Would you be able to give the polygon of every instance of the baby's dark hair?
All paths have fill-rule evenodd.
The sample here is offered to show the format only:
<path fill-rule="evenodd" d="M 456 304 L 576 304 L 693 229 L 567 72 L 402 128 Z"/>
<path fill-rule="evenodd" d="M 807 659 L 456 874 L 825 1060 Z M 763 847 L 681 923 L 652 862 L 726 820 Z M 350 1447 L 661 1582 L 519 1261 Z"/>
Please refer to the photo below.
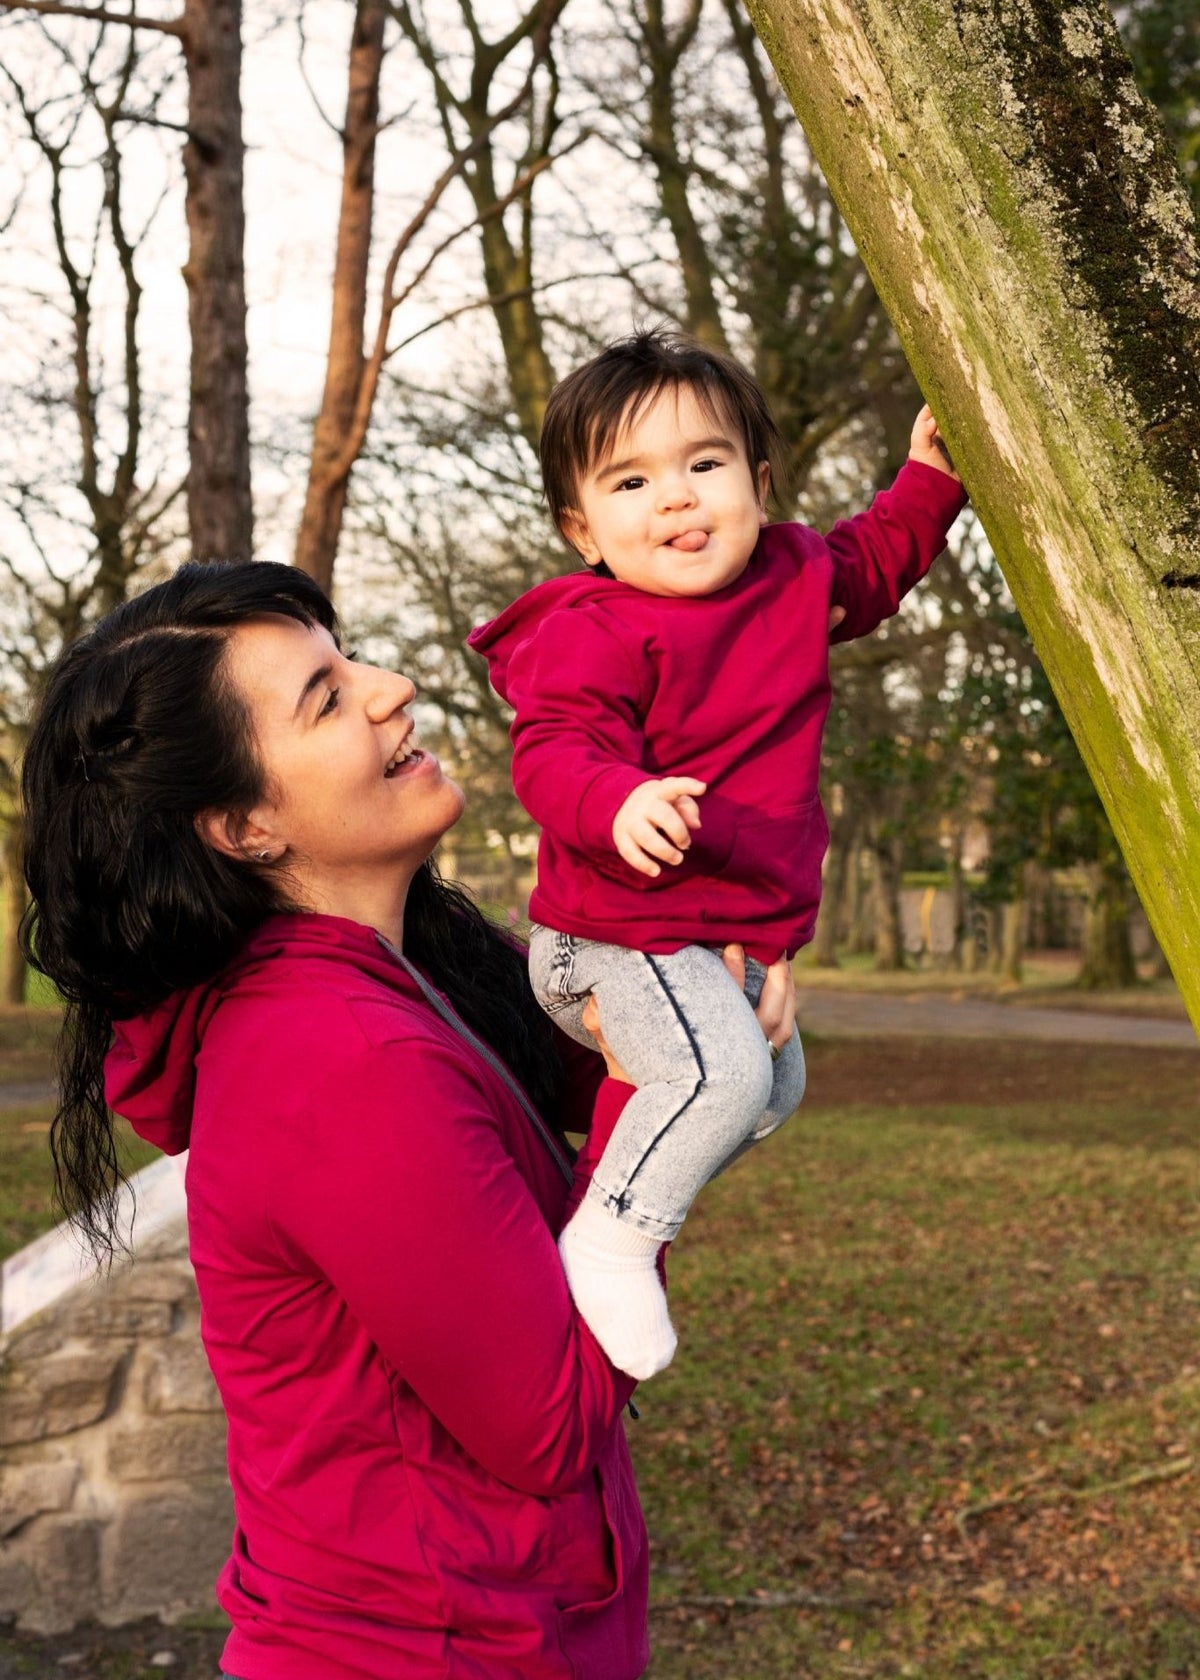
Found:
<path fill-rule="evenodd" d="M 761 461 L 769 462 L 777 495 L 784 491 L 785 461 L 783 441 L 758 383 L 736 360 L 682 334 L 650 329 L 617 341 L 562 380 L 550 394 L 539 442 L 544 489 L 550 512 L 562 531 L 565 515 L 577 507 L 579 480 L 609 453 L 624 427 L 633 422 L 662 392 L 687 387 L 712 417 L 735 428 L 744 446 L 752 472 Z"/>

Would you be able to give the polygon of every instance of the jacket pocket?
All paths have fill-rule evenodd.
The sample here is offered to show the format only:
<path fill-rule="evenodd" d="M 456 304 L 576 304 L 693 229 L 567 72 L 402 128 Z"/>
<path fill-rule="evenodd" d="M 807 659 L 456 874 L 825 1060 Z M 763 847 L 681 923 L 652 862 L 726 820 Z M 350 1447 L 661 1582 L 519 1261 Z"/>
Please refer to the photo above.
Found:
<path fill-rule="evenodd" d="M 794 915 L 806 906 L 815 906 L 820 900 L 822 862 L 828 842 L 828 828 L 819 796 L 762 815 L 745 811 L 734 832 L 728 858 L 718 874 L 719 886 L 711 902 L 700 904 L 700 919 L 726 923 L 744 916 L 748 926 L 756 922 Z"/>
<path fill-rule="evenodd" d="M 562 1606 L 559 1619 L 559 1641 L 576 1680 L 631 1680 L 642 1673 L 650 1658 L 645 1625 L 648 1594 L 648 1542 L 623 1434 L 609 1443 L 594 1473 L 599 1484 L 609 1558 L 609 1581 L 607 1589 Z"/>
<path fill-rule="evenodd" d="M 601 879 L 641 892 L 652 893 L 685 882 L 719 876 L 727 866 L 735 841 L 744 808 L 718 794 L 704 795 L 700 800 L 701 828 L 692 832 L 690 843 L 679 864 L 663 864 L 659 874 L 652 877 L 632 867 L 613 849 L 589 856 L 589 865 Z"/>

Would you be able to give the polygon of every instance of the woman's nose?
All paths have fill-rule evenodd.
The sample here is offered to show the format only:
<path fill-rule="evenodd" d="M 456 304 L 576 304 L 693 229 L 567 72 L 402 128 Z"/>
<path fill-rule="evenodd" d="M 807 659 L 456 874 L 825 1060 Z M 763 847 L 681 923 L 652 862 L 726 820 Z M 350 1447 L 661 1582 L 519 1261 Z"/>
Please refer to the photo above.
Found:
<path fill-rule="evenodd" d="M 368 714 L 373 720 L 384 721 L 396 711 L 407 705 L 414 699 L 416 692 L 415 684 L 405 676 L 373 667 L 372 674 L 374 680 L 368 694 L 366 703 Z"/>

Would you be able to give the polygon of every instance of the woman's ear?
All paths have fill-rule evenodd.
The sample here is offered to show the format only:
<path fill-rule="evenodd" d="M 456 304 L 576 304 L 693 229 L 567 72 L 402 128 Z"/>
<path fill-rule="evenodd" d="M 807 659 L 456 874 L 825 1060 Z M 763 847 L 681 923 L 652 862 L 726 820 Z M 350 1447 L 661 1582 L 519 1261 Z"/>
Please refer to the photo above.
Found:
<path fill-rule="evenodd" d="M 202 842 L 221 855 L 240 861 L 274 861 L 285 849 L 264 826 L 253 818 L 240 818 L 225 810 L 210 809 L 198 812 L 193 819 L 194 828 Z"/>
<path fill-rule="evenodd" d="M 588 526 L 580 513 L 573 509 L 566 509 L 563 513 L 560 523 L 560 529 L 567 543 L 575 549 L 590 567 L 600 564 L 603 557 L 591 536 Z"/>
<path fill-rule="evenodd" d="M 771 486 L 771 469 L 769 461 L 758 462 L 755 475 L 760 519 L 760 524 L 767 524 L 767 517 L 766 508 Z"/>

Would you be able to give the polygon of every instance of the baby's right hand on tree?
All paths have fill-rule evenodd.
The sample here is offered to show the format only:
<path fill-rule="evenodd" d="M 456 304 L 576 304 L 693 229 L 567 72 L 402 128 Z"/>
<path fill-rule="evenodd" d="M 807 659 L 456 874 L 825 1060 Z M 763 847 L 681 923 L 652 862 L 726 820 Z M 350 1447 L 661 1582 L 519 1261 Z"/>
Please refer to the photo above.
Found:
<path fill-rule="evenodd" d="M 921 462 L 961 482 L 931 410 L 927 404 L 922 407 L 913 425 L 910 440 L 909 460 Z"/>
<path fill-rule="evenodd" d="M 668 777 L 648 781 L 636 787 L 618 810 L 612 826 L 614 844 L 622 859 L 640 872 L 655 878 L 661 873 L 661 863 L 679 864 L 690 843 L 690 831 L 702 826 L 696 801 L 706 790 L 707 783 L 688 777 Z"/>

